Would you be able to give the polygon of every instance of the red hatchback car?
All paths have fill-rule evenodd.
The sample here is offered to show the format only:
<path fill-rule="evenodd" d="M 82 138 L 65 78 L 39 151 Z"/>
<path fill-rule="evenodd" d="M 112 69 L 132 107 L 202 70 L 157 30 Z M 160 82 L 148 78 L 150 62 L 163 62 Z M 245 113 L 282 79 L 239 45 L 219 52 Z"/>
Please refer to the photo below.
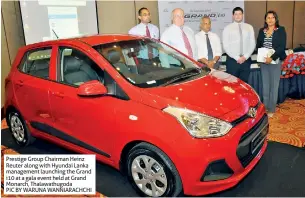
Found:
<path fill-rule="evenodd" d="M 127 35 L 99 35 L 85 37 L 43 42 L 22 47 L 15 59 L 10 73 L 5 81 L 6 98 L 5 103 L 5 114 L 11 133 L 18 144 L 26 146 L 35 138 L 42 138 L 80 153 L 96 154 L 97 160 L 112 166 L 126 174 L 134 188 L 143 196 L 177 196 L 183 193 L 187 195 L 203 195 L 227 189 L 235 185 L 249 173 L 261 158 L 267 147 L 266 135 L 269 129 L 268 118 L 256 92 L 246 83 L 224 72 L 202 67 L 195 61 L 167 45 L 155 40 Z M 153 58 L 149 58 L 148 53 L 152 53 Z"/>

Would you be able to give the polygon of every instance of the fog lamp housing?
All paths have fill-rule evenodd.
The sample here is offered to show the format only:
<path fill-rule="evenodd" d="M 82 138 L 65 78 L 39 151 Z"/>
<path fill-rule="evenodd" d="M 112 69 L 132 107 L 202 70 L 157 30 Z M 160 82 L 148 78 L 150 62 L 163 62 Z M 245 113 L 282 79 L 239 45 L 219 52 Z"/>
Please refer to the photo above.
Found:
<path fill-rule="evenodd" d="M 224 159 L 222 159 L 213 162 L 209 164 L 201 178 L 201 182 L 215 181 L 222 180 L 226 179 L 232 176 L 234 172 L 233 171 L 227 164 Z"/>

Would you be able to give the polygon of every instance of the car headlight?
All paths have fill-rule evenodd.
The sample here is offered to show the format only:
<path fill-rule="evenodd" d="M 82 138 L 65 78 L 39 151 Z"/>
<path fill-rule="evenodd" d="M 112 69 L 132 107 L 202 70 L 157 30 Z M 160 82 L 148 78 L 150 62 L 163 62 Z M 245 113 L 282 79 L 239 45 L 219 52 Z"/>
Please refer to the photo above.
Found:
<path fill-rule="evenodd" d="M 186 109 L 179 108 L 175 107 L 168 107 L 163 110 L 163 111 L 175 117 L 187 130 L 193 137 L 200 138 L 207 138 L 218 137 L 222 136 L 226 134 L 231 130 L 232 126 L 230 123 L 211 117 L 203 114 Z"/>

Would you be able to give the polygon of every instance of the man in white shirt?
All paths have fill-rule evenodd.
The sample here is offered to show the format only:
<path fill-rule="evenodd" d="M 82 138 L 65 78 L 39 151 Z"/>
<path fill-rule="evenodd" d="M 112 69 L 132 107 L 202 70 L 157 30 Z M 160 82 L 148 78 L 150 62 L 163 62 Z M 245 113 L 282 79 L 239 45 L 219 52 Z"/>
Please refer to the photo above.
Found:
<path fill-rule="evenodd" d="M 161 41 L 171 46 L 181 52 L 194 59 L 195 60 L 197 60 L 197 52 L 194 33 L 192 29 L 184 25 L 184 12 L 181 8 L 177 8 L 172 11 L 172 22 L 173 24 L 165 30 L 161 36 Z"/>
<path fill-rule="evenodd" d="M 210 68 L 219 69 L 219 65 L 220 65 L 218 61 L 220 58 L 222 54 L 222 49 L 221 42 L 219 36 L 215 33 L 211 32 L 211 21 L 209 17 L 207 16 L 203 16 L 205 17 L 202 17 L 200 25 L 201 31 L 195 35 L 195 37 L 198 53 L 198 57 L 199 61 L 206 65 Z"/>
<path fill-rule="evenodd" d="M 251 60 L 251 56 L 255 48 L 256 43 L 255 40 L 254 30 L 252 26 L 246 23 L 242 23 L 243 17 L 243 9 L 239 7 L 233 8 L 233 16 L 234 22 L 226 26 L 223 32 L 223 47 L 227 55 L 226 67 L 227 73 L 231 74 L 239 78 L 245 82 L 248 82 L 250 72 Z"/>
<path fill-rule="evenodd" d="M 149 11 L 147 8 L 143 7 L 138 12 L 138 18 L 140 22 L 139 24 L 130 29 L 128 33 L 132 35 L 140 36 L 144 36 L 155 39 L 159 40 L 159 31 L 158 27 L 150 23 L 151 21 L 151 16 Z M 158 54 L 157 55 L 157 50 L 152 48 L 147 48 L 149 49 L 142 49 L 139 51 L 138 60 L 141 62 L 146 62 L 150 60 L 148 59 L 154 59 Z"/>

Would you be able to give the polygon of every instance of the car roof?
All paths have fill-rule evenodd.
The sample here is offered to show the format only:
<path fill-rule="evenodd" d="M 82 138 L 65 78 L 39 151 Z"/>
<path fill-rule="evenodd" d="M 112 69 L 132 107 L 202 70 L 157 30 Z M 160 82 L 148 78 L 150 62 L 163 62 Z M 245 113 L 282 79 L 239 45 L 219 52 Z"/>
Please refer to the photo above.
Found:
<path fill-rule="evenodd" d="M 125 34 L 106 34 L 104 35 L 100 35 L 88 36 L 79 38 L 79 40 L 80 40 L 92 46 L 109 43 L 121 41 L 132 40 L 138 39 L 143 37 L 131 35 Z"/>
<path fill-rule="evenodd" d="M 144 37 L 139 36 L 124 34 L 99 34 L 97 35 L 91 35 L 79 37 L 70 38 L 64 39 L 60 39 L 56 40 L 46 41 L 35 43 L 24 46 L 24 48 L 40 47 L 57 44 L 61 43 L 65 43 L 82 42 L 87 44 L 88 45 L 93 46 L 115 42 L 122 41 L 130 40 L 134 40 L 139 39 Z"/>

